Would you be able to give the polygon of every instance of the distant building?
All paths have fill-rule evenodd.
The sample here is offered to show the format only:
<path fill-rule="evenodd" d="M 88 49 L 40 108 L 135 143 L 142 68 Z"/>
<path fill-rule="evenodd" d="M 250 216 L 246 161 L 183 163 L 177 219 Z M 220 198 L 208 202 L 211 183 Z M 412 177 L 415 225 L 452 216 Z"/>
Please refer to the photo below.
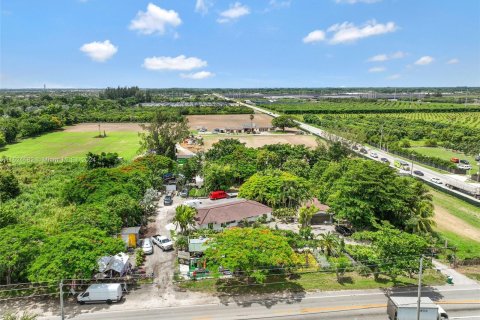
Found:
<path fill-rule="evenodd" d="M 223 228 L 237 226 L 241 221 L 245 220 L 249 222 L 253 222 L 263 216 L 268 220 L 271 220 L 272 208 L 255 201 L 238 198 L 235 199 L 218 200 L 218 203 L 197 208 L 197 214 L 195 218 L 198 228 L 207 228 L 217 230 L 222 230 Z"/>

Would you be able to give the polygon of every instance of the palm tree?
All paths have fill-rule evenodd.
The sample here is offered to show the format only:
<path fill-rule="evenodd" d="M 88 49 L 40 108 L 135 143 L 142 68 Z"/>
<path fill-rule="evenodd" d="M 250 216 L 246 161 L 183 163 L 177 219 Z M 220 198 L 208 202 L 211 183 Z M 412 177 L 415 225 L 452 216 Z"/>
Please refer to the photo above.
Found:
<path fill-rule="evenodd" d="M 173 221 L 176 225 L 176 226 L 180 228 L 182 234 L 186 233 L 188 231 L 189 227 L 193 227 L 195 224 L 195 219 L 196 213 L 197 213 L 195 209 L 189 206 L 183 205 L 181 205 L 176 208 L 175 215 Z"/>
<path fill-rule="evenodd" d="M 314 206 L 302 206 L 299 210 L 299 216 L 298 220 L 301 226 L 301 228 L 305 228 L 309 226 L 310 226 L 313 215 L 318 212 L 318 208 Z"/>
<path fill-rule="evenodd" d="M 432 232 L 433 228 L 436 224 L 433 219 L 434 215 L 432 200 L 432 196 L 429 192 L 427 188 L 421 183 L 417 182 L 412 186 L 414 197 L 413 202 L 412 200 L 409 207 L 411 214 L 411 218 L 407 220 L 406 224 L 409 229 L 414 233 L 423 234 Z"/>
<path fill-rule="evenodd" d="M 249 116 L 251 123 L 251 131 L 253 131 L 253 123 L 254 115 L 252 114 L 250 114 L 250 118 Z"/>
<path fill-rule="evenodd" d="M 331 232 L 326 232 L 328 233 L 322 234 L 320 236 L 320 245 L 322 250 L 326 253 L 327 257 L 333 255 L 331 254 L 335 255 L 338 253 L 340 246 L 340 242 L 338 236 L 337 236 Z"/>

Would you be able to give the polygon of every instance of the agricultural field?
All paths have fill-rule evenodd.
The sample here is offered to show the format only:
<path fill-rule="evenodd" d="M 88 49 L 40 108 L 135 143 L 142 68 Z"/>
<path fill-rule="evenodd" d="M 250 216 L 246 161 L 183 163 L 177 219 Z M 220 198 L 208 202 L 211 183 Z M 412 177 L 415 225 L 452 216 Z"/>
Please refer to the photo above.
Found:
<path fill-rule="evenodd" d="M 281 143 L 279 144 L 295 144 L 293 145 L 303 144 L 309 147 L 313 148 L 317 146 L 317 141 L 315 136 L 309 135 L 278 134 L 277 134 L 271 134 L 267 135 L 204 135 L 204 145 L 206 150 L 210 149 L 212 145 L 220 140 L 232 138 L 237 139 L 241 142 L 246 144 L 246 147 L 252 147 L 256 148 L 264 146 L 264 145 Z"/>
<path fill-rule="evenodd" d="M 435 113 L 420 112 L 416 113 L 394 113 L 385 115 L 383 116 L 390 117 L 402 117 L 411 120 L 421 120 L 429 122 L 440 123 L 457 126 L 462 126 L 471 128 L 480 129 L 480 114 L 476 112 L 459 112 L 447 113 L 441 112 Z"/>
<path fill-rule="evenodd" d="M 473 156 L 469 156 L 459 152 L 454 152 L 454 151 L 439 147 L 412 147 L 410 149 L 427 156 L 440 158 L 445 160 L 449 160 L 454 157 L 456 158 L 468 160 L 472 166 L 472 173 L 475 173 L 479 171 L 479 167 Z"/>
<path fill-rule="evenodd" d="M 250 124 L 251 120 L 249 114 L 231 114 L 227 115 L 191 115 L 187 116 L 190 128 L 194 130 L 197 130 L 203 127 L 210 131 L 216 128 L 224 128 L 228 127 L 233 128 L 238 127 L 242 127 L 243 124 Z M 271 126 L 271 117 L 267 115 L 263 114 L 254 114 L 254 119 L 251 121 L 258 126 L 256 127 L 267 126 Z"/>
<path fill-rule="evenodd" d="M 315 101 L 308 101 L 288 100 L 284 99 L 271 103 L 260 103 L 259 106 L 287 114 L 301 114 L 305 113 L 312 114 L 346 114 L 377 113 L 408 113 L 431 112 L 442 112 L 446 113 L 455 112 L 476 112 L 480 111 L 480 106 L 476 105 L 469 105 L 450 103 L 439 103 L 400 101 L 374 100 L 368 99 L 364 100 L 356 99 L 343 99 Z"/>

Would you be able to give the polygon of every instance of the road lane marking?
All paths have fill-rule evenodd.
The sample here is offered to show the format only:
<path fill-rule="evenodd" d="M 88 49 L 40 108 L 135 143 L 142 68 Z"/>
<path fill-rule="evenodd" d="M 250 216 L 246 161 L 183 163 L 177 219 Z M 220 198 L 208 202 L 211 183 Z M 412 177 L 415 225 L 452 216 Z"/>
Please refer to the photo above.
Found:
<path fill-rule="evenodd" d="M 366 304 L 368 305 L 364 305 L 342 306 L 328 307 L 306 308 L 301 308 L 300 311 L 302 314 L 309 313 L 317 313 L 325 311 L 345 311 L 363 309 L 378 308 L 382 308 L 386 307 L 386 304 Z"/>

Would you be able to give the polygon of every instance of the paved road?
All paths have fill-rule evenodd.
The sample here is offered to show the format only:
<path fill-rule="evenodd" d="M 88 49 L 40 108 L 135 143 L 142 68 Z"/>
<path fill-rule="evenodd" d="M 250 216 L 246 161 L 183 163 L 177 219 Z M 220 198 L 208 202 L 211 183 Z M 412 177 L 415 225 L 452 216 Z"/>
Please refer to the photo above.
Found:
<path fill-rule="evenodd" d="M 387 320 L 386 309 L 387 298 L 384 293 L 378 290 L 366 290 L 364 291 L 346 291 L 308 294 L 300 294 L 283 299 L 275 300 L 262 299 L 257 301 L 233 301 L 217 304 L 210 304 L 163 308 L 158 308 L 135 310 L 112 310 L 79 315 L 66 318 L 83 319 L 104 319 L 108 320 L 119 319 L 129 320 L 138 319 L 200 320 L 259 319 L 366 319 L 373 320 L 380 319 Z M 440 287 L 423 290 L 423 296 L 428 296 L 437 301 L 446 311 L 452 319 L 480 319 L 480 286 L 463 286 L 461 287 Z M 415 290 L 397 289 L 391 294 L 398 296 L 415 296 Z M 40 319 L 58 319 L 58 317 L 48 317 Z"/>
<path fill-rule="evenodd" d="M 458 182 L 461 177 L 457 175 L 449 175 L 440 173 L 423 166 L 416 164 L 409 163 L 411 169 L 402 173 L 411 175 L 414 170 L 420 170 L 425 175 L 421 176 L 415 175 L 418 178 L 430 183 L 432 178 L 438 178 L 442 183 L 436 185 L 439 187 L 450 191 L 462 197 L 464 197 L 480 205 L 480 199 L 476 199 L 473 197 L 462 192 L 448 188 L 445 184 L 445 182 L 454 179 Z M 340 141 L 345 142 L 349 145 L 353 145 L 355 144 L 361 148 L 362 146 L 353 142 L 318 128 L 299 121 L 296 121 L 301 129 L 311 133 L 327 140 L 334 141 Z M 380 161 L 381 158 L 387 158 L 389 161 L 392 168 L 395 160 L 401 160 L 401 159 L 384 151 L 363 147 L 368 150 L 368 154 L 364 156 L 373 160 Z M 250 108 L 258 112 L 266 114 L 276 118 L 281 115 L 266 109 L 260 108 L 256 106 L 235 100 L 237 103 Z M 227 98 L 218 94 L 213 94 L 226 100 L 233 101 L 234 99 Z M 374 151 L 377 155 L 377 157 L 371 157 L 371 151 Z M 480 184 L 467 184 L 473 186 L 474 185 L 480 188 Z M 467 182 L 462 184 L 466 186 Z"/>

